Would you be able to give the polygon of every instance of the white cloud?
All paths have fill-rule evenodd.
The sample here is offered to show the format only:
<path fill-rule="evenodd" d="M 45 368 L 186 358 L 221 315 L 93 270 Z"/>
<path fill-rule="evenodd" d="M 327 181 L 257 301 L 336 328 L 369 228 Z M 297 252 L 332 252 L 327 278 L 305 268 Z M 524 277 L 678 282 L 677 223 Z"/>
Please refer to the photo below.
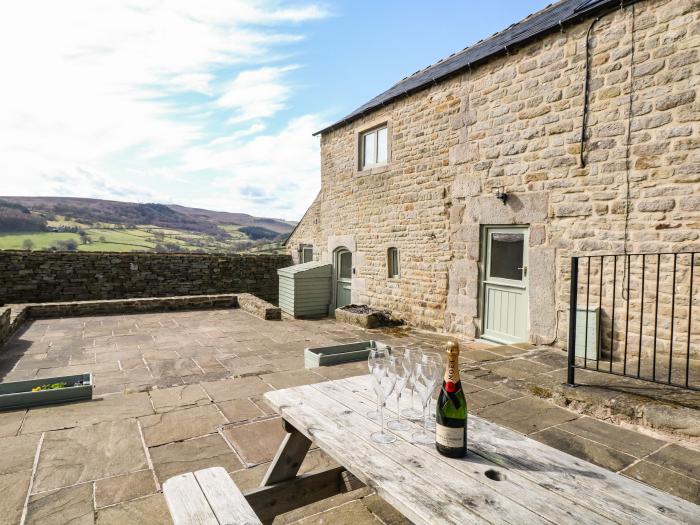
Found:
<path fill-rule="evenodd" d="M 156 193 L 138 185 L 118 180 L 110 175 L 88 167 L 77 166 L 69 170 L 55 170 L 49 175 L 42 173 L 33 173 L 26 178 L 3 177 L 2 184 L 3 195 L 40 195 L 93 198 L 140 202 L 166 202 L 171 199 L 166 195 Z M 37 192 L 38 187 L 42 189 Z"/>
<path fill-rule="evenodd" d="M 314 159 L 292 159 L 300 173 L 286 172 L 289 178 L 307 177 L 308 166 L 318 164 L 318 152 L 306 144 L 310 137 L 293 136 L 291 124 L 278 134 L 261 135 L 269 118 L 282 109 L 293 92 L 286 74 L 298 66 L 282 63 L 282 49 L 302 39 L 299 24 L 329 15 L 311 0 L 294 7 L 281 6 L 273 0 L 74 0 L 70 2 L 16 0 L 0 6 L 0 194 L 66 195 L 143 200 L 186 199 L 187 192 L 168 187 L 169 196 L 160 195 L 158 183 L 167 180 L 184 184 L 193 183 L 193 173 L 215 167 L 243 180 L 251 180 L 251 172 L 262 169 L 257 162 L 232 163 L 228 157 L 248 158 L 261 142 L 295 142 Z M 229 117 L 234 125 L 224 136 L 213 134 L 212 121 L 224 122 Z M 223 209 L 238 211 L 234 195 Z M 278 166 L 277 161 L 266 161 L 265 165 Z M 243 187 L 230 181 L 230 188 Z"/>
<path fill-rule="evenodd" d="M 216 209 L 230 209 L 231 200 L 235 200 L 241 212 L 293 219 L 299 219 L 314 199 L 320 187 L 319 166 L 320 159 L 318 138 L 311 135 L 321 127 L 321 118 L 312 114 L 293 119 L 279 133 L 262 135 L 234 144 L 213 144 L 188 150 L 182 168 L 184 172 L 193 172 L 204 169 L 221 174 L 210 185 L 216 189 L 216 196 L 197 197 L 192 201 L 195 206 Z"/>
<path fill-rule="evenodd" d="M 232 123 L 238 123 L 256 119 L 270 117 L 285 107 L 285 103 L 290 93 L 290 87 L 282 81 L 283 74 L 297 68 L 291 65 L 282 67 L 267 67 L 240 72 L 230 84 L 217 102 L 220 107 L 227 107 L 232 109 L 237 113 L 228 121 Z"/>

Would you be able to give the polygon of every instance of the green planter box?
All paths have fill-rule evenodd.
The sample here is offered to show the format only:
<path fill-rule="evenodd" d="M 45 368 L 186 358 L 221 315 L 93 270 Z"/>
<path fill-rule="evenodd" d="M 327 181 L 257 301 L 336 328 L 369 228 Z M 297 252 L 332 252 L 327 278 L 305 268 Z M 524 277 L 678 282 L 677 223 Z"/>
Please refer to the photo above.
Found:
<path fill-rule="evenodd" d="M 92 399 L 93 385 L 91 373 L 76 375 L 64 376 L 14 382 L 0 383 L 0 410 L 6 410 L 51 404 L 62 403 L 80 400 Z M 32 392 L 32 388 L 43 385 L 62 382 L 74 383 L 82 381 L 83 385 L 62 388 L 54 390 L 45 390 Z"/>
<path fill-rule="evenodd" d="M 387 345 L 378 341 L 371 340 L 360 342 L 323 347 L 309 348 L 305 349 L 304 354 L 305 368 L 313 368 L 321 366 L 327 366 L 350 362 L 365 360 L 367 359 L 371 348 L 389 348 Z"/>

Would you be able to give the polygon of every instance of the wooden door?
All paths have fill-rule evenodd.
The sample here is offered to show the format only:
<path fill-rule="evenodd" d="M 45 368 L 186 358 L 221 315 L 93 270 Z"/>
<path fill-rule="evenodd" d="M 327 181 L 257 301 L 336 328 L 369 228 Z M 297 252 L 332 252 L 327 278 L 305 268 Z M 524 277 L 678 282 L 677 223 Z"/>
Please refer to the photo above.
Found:
<path fill-rule="evenodd" d="M 484 245 L 484 266 L 482 286 L 483 306 L 483 338 L 503 343 L 527 342 L 529 326 L 528 303 L 528 281 L 527 272 L 528 256 L 527 252 L 528 240 L 528 227 L 486 227 Z"/>
<path fill-rule="evenodd" d="M 334 264 L 335 278 L 335 294 L 336 302 L 335 307 L 338 308 L 351 304 L 351 290 L 352 268 L 352 253 L 348 250 L 343 248 L 336 251 Z"/>

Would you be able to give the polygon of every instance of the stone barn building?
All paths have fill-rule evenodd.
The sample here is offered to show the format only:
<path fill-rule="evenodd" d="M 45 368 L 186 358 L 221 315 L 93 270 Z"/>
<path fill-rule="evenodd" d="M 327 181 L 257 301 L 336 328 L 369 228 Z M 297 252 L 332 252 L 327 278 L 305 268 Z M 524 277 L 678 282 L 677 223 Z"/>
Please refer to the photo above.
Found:
<path fill-rule="evenodd" d="M 315 260 L 334 264 L 334 307 L 352 302 L 388 309 L 414 326 L 505 342 L 566 345 L 571 256 L 623 254 L 617 262 L 582 259 L 579 299 L 598 294 L 601 331 L 617 341 L 620 322 L 641 323 L 641 338 L 654 333 L 661 346 L 668 343 L 671 326 L 677 323 L 676 337 L 686 337 L 690 300 L 700 306 L 700 257 L 686 253 L 700 250 L 700 100 L 697 95 L 700 73 L 700 3 L 696 0 L 563 0 L 480 42 L 407 77 L 339 121 L 318 132 L 321 143 L 321 190 L 286 244 L 295 262 Z M 673 320 L 652 326 L 654 318 L 674 307 Z M 693 263 L 696 284 L 689 298 Z M 671 264 L 677 270 L 671 285 Z"/>

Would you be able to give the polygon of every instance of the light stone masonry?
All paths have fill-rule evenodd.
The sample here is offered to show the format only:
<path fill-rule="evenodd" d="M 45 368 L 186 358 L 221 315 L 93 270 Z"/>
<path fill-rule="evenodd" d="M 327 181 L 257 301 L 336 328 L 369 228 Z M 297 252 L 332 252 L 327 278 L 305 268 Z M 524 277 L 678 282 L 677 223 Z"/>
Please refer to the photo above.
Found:
<path fill-rule="evenodd" d="M 536 343 L 566 344 L 570 256 L 610 254 L 700 251 L 700 99 L 697 95 L 700 70 L 700 3 L 696 0 L 644 0 L 606 14 L 591 28 L 588 105 L 582 166 L 580 161 L 586 63 L 586 33 L 593 19 L 570 25 L 394 102 L 321 135 L 321 191 L 287 244 L 291 255 L 298 262 L 300 244 L 314 245 L 314 259 L 332 263 L 333 249 L 343 245 L 353 252 L 352 302 L 389 310 L 416 326 L 471 336 L 480 335 L 483 318 L 479 292 L 483 225 L 529 225 L 530 233 L 529 340 Z M 390 160 L 385 169 L 366 173 L 357 169 L 357 137 L 366 127 L 389 121 Z M 399 248 L 401 276 L 388 279 L 386 248 Z M 679 263 L 676 294 L 687 299 L 689 266 L 685 259 Z M 624 278 L 620 267 L 617 274 L 604 268 L 604 287 Z M 494 190 L 502 185 L 510 196 L 505 207 L 494 196 Z M 687 303 L 676 307 L 679 327 L 688 314 Z M 668 308 L 668 288 L 658 292 L 663 308 Z M 700 306 L 700 284 L 694 288 L 694 305 Z"/>

